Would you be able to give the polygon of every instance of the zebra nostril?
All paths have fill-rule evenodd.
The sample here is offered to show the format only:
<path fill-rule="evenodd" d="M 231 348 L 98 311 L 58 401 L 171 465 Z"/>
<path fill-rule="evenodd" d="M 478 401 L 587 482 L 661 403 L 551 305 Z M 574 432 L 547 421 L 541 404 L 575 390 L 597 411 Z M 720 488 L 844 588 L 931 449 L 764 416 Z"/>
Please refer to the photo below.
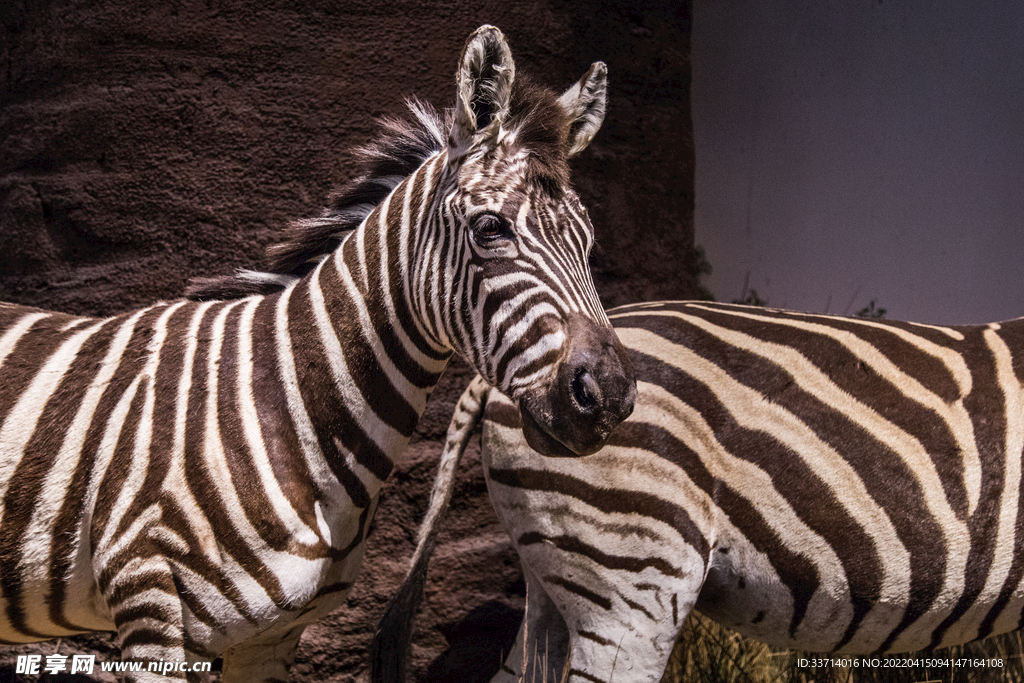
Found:
<path fill-rule="evenodd" d="M 589 414 L 598 408 L 600 402 L 601 390 L 596 380 L 590 372 L 585 368 L 580 368 L 574 375 L 571 385 L 572 394 L 575 401 L 582 412 Z"/>

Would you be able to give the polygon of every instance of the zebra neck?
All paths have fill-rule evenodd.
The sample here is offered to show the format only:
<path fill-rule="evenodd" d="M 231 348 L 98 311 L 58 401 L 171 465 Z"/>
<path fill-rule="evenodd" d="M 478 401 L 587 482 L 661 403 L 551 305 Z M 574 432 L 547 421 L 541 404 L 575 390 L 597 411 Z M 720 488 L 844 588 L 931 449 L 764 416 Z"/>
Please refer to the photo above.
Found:
<path fill-rule="evenodd" d="M 413 433 L 428 398 L 451 356 L 448 350 L 437 352 L 397 321 L 403 307 L 389 288 L 366 286 L 358 270 L 368 262 L 353 248 L 358 242 L 353 234 L 338 251 L 296 286 L 278 295 L 276 323 L 278 341 L 276 353 L 284 384 L 294 383 L 289 408 L 298 432 L 302 421 L 309 425 L 306 440 L 313 440 L 337 478 L 345 482 L 353 501 L 365 508 L 389 475 Z M 294 364 L 293 377 L 286 366 L 290 358 Z"/>
<path fill-rule="evenodd" d="M 370 213 L 359 228 L 350 234 L 337 253 L 339 270 L 349 276 L 346 283 L 355 296 L 361 299 L 370 310 L 396 331 L 396 338 L 415 362 L 424 367 L 443 366 L 451 356 L 453 347 L 442 313 L 451 307 L 451 278 L 445 276 L 444 258 L 452 259 L 451 235 L 442 235 L 445 220 L 441 217 L 443 200 L 439 188 L 455 182 L 447 175 L 444 153 L 435 155 L 397 185 L 390 195 Z"/>

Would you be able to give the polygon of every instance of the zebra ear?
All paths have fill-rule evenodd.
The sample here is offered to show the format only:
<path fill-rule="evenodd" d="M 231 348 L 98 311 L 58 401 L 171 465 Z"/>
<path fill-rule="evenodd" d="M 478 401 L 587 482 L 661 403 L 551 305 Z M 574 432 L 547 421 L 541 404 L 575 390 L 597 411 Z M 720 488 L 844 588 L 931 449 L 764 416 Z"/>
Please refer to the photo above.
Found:
<path fill-rule="evenodd" d="M 558 100 L 570 121 L 570 130 L 568 143 L 567 157 L 572 157 L 585 149 L 601 126 L 605 115 L 607 92 L 607 66 L 602 62 L 595 62 L 577 83 L 568 89 Z"/>
<path fill-rule="evenodd" d="M 457 99 L 453 124 L 449 137 L 449 160 L 454 161 L 463 158 L 474 145 L 497 135 L 499 129 L 508 112 L 512 84 L 515 76 L 515 68 L 511 53 L 504 36 L 500 30 L 492 26 L 484 25 L 477 29 L 469 38 L 463 50 L 457 75 Z"/>

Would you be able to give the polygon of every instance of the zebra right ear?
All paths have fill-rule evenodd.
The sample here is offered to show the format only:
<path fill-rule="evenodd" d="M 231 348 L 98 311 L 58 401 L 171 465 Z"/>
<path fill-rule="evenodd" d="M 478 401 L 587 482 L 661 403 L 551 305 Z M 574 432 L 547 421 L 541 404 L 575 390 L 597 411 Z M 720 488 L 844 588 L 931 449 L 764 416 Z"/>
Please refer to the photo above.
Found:
<path fill-rule="evenodd" d="M 566 157 L 573 157 L 587 147 L 602 124 L 605 116 L 607 93 L 607 68 L 604 62 L 595 62 L 579 81 L 559 97 L 559 103 L 570 120 L 570 130 Z"/>
<path fill-rule="evenodd" d="M 504 36 L 500 30 L 490 25 L 483 25 L 469 37 L 462 53 L 457 78 L 457 99 L 453 124 L 449 136 L 448 158 L 450 162 L 461 160 L 475 145 L 497 137 L 501 125 L 508 113 L 512 85 L 515 75 L 515 68 L 511 53 Z"/>

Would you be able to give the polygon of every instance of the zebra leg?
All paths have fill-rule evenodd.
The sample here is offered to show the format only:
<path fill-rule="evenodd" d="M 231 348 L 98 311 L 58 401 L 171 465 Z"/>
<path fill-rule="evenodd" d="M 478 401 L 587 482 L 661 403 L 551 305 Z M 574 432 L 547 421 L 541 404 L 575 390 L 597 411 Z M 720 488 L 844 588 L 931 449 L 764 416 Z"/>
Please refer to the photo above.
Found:
<path fill-rule="evenodd" d="M 673 626 L 671 619 L 661 623 L 637 619 L 631 623 L 612 613 L 600 614 L 595 612 L 587 615 L 591 618 L 572 627 L 572 640 L 566 677 L 560 680 L 570 683 L 655 683 L 662 678 L 680 628 Z"/>
<path fill-rule="evenodd" d="M 336 564 L 332 570 L 328 585 L 293 618 L 287 620 L 283 618 L 266 630 L 247 640 L 230 647 L 224 652 L 221 683 L 283 683 L 288 680 L 290 667 L 294 662 L 297 645 L 306 627 L 331 613 L 343 604 L 359 571 L 365 544 L 361 542 L 349 556 L 349 561 Z M 376 497 L 366 519 L 372 519 L 378 501 Z"/>
<path fill-rule="evenodd" d="M 647 606 L 639 614 L 626 610 L 587 609 L 586 602 L 571 601 L 563 605 L 567 615 L 565 620 L 555 602 L 547 595 L 542 585 L 524 564 L 527 586 L 527 609 L 512 651 L 491 683 L 545 683 L 549 682 L 584 683 L 655 683 L 661 679 L 682 623 L 696 600 L 696 591 L 690 589 L 674 593 L 669 585 L 654 601 L 645 601 Z M 657 605 L 664 606 L 660 614 Z"/>
<path fill-rule="evenodd" d="M 588 576 L 585 570 L 544 577 L 544 585 L 565 622 L 570 638 L 566 677 L 553 679 L 573 683 L 657 683 L 662 677 L 683 622 L 695 604 L 703 578 L 703 563 L 693 562 L 694 570 L 678 576 L 668 577 L 649 570 L 640 575 L 629 572 L 610 572 L 603 577 Z"/>
<path fill-rule="evenodd" d="M 296 624 L 282 637 L 270 636 L 243 642 L 228 649 L 223 656 L 223 670 L 220 683 L 286 683 L 289 676 L 288 671 L 294 660 L 297 645 L 307 623 Z"/>
<path fill-rule="evenodd" d="M 176 663 L 179 670 L 185 662 L 193 663 L 196 658 L 187 656 L 184 645 L 183 609 L 171 568 L 164 557 L 152 556 L 145 559 L 134 558 L 118 571 L 104 592 L 108 605 L 113 613 L 123 661 L 142 662 L 141 671 L 128 673 L 125 680 L 132 683 L 167 683 L 168 679 L 185 679 L 200 682 L 204 677 L 167 668 Z"/>
<path fill-rule="evenodd" d="M 560 681 L 568 652 L 569 632 L 556 606 L 547 595 L 540 583 L 528 568 L 523 566 L 527 589 L 527 601 L 526 610 L 513 649 L 491 683 L 535 683 Z"/>

